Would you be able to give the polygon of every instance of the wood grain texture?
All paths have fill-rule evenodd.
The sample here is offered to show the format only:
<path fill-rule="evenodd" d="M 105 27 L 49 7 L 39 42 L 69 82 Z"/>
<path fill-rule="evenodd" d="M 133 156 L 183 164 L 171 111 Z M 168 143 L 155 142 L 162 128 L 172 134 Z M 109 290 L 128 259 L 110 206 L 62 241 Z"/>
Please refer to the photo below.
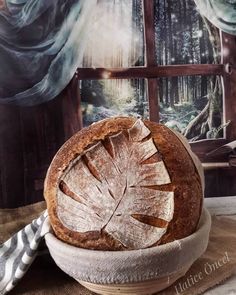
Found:
<path fill-rule="evenodd" d="M 13 208 L 43 200 L 43 184 L 47 169 L 55 153 L 64 142 L 77 131 L 81 128 L 81 118 L 78 109 L 78 100 L 77 95 L 67 88 L 58 97 L 51 101 L 35 107 L 17 107 L 0 105 L 0 202 L 0 208 Z"/>
<path fill-rule="evenodd" d="M 155 42 L 155 38 L 154 15 L 154 0 L 143 0 L 143 7 L 144 15 L 143 13 L 144 23 L 144 29 L 145 51 L 145 63 L 147 67 L 156 66 Z M 149 104 L 149 116 L 150 120 L 155 122 L 159 122 L 159 96 L 158 81 L 155 77 L 151 78 L 147 79 L 147 93 Z"/>
<path fill-rule="evenodd" d="M 155 34 L 154 15 L 154 9 L 155 1 L 151 0 L 143 0 L 144 23 L 145 45 L 145 53 L 146 61 L 145 59 L 146 66 L 152 66 L 156 65 L 155 43 Z"/>
<path fill-rule="evenodd" d="M 235 167 L 223 168 L 225 167 L 221 168 L 218 168 L 210 170 L 205 170 L 205 180 L 206 184 L 205 191 L 205 197 L 219 197 L 236 195 L 236 183 L 235 181 L 236 169 Z"/>
<path fill-rule="evenodd" d="M 224 64 L 198 64 L 192 65 L 185 64 L 187 65 L 177 65 L 155 66 L 142 66 L 126 68 L 78 68 L 78 79 L 81 80 L 111 79 L 151 78 L 168 77 L 182 76 L 197 75 L 205 75 L 203 76 L 212 75 L 224 75 Z"/>
<path fill-rule="evenodd" d="M 206 155 L 211 151 L 229 142 L 228 140 L 224 139 L 208 139 L 206 140 L 202 140 L 194 142 L 191 142 L 190 145 L 194 153 L 196 153 L 201 161 L 204 162 L 212 162 L 216 161 L 216 159 L 211 157 L 207 157 Z M 217 161 L 226 161 L 227 159 L 228 158 L 224 155 L 222 156 L 217 158 Z"/>
<path fill-rule="evenodd" d="M 221 35 L 221 40 L 222 44 L 221 45 L 223 49 L 222 51 L 221 62 L 226 65 L 228 64 L 230 68 L 230 72 L 228 74 L 225 70 L 223 74 L 224 94 L 224 120 L 226 123 L 229 119 L 231 122 L 225 131 L 225 137 L 230 141 L 235 140 L 236 136 L 236 99 L 235 101 L 236 93 L 236 53 L 235 55 L 236 49 L 236 40 L 235 36 L 222 32 Z"/>
<path fill-rule="evenodd" d="M 21 118 L 19 110 L 17 107 L 12 107 L 0 106 L 0 203 L 1 207 L 11 207 L 19 203 L 19 196 L 21 196 L 21 201 L 23 205 L 25 201 L 25 184 L 24 171 L 25 167 L 24 163 L 23 140 L 21 133 Z"/>
<path fill-rule="evenodd" d="M 147 91 L 149 103 L 149 116 L 150 120 L 155 122 L 159 122 L 160 117 L 159 112 L 159 102 L 158 104 L 159 98 L 158 100 L 159 95 L 159 91 L 157 81 L 158 80 L 153 78 L 151 79 L 147 79 Z"/>

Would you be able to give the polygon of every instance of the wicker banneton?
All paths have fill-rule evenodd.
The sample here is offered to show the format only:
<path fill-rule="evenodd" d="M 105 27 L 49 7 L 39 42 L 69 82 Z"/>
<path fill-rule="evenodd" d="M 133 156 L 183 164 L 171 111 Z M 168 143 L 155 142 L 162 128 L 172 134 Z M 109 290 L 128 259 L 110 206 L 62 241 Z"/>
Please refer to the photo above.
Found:
<path fill-rule="evenodd" d="M 139 295 L 152 294 L 168 287 L 185 274 L 195 260 L 201 256 L 205 251 L 207 247 L 211 221 L 210 213 L 204 208 L 197 231 L 188 237 L 162 245 L 140 250 L 120 251 L 106 251 L 83 249 L 65 243 L 56 238 L 54 234 L 50 233 L 46 235 L 45 239 L 51 255 L 58 266 L 66 273 L 75 279 L 81 284 L 95 293 L 107 295 L 124 294 L 134 294 Z"/>

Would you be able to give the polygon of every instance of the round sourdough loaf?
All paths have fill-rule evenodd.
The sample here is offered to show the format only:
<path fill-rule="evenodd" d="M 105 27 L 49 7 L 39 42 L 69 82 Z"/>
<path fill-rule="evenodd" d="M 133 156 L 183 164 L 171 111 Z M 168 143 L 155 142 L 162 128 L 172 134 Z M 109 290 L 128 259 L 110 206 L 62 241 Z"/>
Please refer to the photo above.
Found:
<path fill-rule="evenodd" d="M 163 125 L 148 121 L 127 117 L 116 117 L 101 121 L 81 130 L 68 140 L 56 154 L 48 170 L 45 181 L 44 194 L 47 204 L 51 224 L 56 236 L 64 242 L 83 248 L 105 250 L 126 250 L 147 248 L 186 237 L 195 231 L 199 221 L 202 209 L 203 190 L 201 165 L 189 149 L 189 145 L 180 135 L 175 133 Z"/>

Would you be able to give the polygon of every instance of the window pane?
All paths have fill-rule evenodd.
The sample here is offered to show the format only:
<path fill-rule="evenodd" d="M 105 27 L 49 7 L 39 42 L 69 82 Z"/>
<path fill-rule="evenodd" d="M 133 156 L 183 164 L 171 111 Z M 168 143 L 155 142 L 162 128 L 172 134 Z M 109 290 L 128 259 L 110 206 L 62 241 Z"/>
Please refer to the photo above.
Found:
<path fill-rule="evenodd" d="M 84 67 L 126 67 L 142 65 L 144 64 L 144 44 L 143 31 L 142 0 L 117 0 L 113 1 L 109 0 L 99 0 L 96 7 L 91 16 L 94 20 L 91 22 L 90 34 L 86 38 L 87 46 L 85 52 L 83 64 Z"/>
<path fill-rule="evenodd" d="M 138 117 L 139 116 L 146 118 L 148 117 L 148 109 L 146 96 L 144 79 L 136 79 L 126 80 L 121 79 L 117 80 L 90 80 L 82 81 L 81 97 L 82 101 L 83 123 L 85 127 L 96 121 L 98 121 L 109 117 L 121 115 L 129 115 Z"/>
<path fill-rule="evenodd" d="M 158 64 L 162 65 L 175 64 L 194 64 L 217 63 L 220 55 L 220 46 L 219 31 L 204 20 L 201 16 L 193 0 L 155 0 L 154 14 L 155 16 L 156 52 L 156 57 Z"/>
<path fill-rule="evenodd" d="M 171 128 L 172 128 L 180 132 L 184 135 L 191 141 L 209 138 L 219 138 L 223 136 L 223 125 L 222 86 L 220 77 L 210 76 L 186 76 L 184 77 L 163 78 L 159 80 L 160 98 L 160 122 Z"/>

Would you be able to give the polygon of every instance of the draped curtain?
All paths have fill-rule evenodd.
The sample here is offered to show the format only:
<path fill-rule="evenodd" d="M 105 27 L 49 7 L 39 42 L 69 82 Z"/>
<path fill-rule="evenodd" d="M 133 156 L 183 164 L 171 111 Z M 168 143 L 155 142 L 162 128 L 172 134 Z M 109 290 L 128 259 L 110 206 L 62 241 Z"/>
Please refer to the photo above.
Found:
<path fill-rule="evenodd" d="M 223 31 L 230 34 L 235 35 L 236 35 L 236 0 L 194 0 L 201 14 L 207 18 L 211 23 Z"/>
<path fill-rule="evenodd" d="M 77 67 L 81 66 L 88 36 L 90 34 L 88 22 L 92 19 L 92 15 L 95 10 L 96 0 L 5 0 L 5 9 L 2 8 L 2 0 L 0 0 L 0 103 L 28 106 L 36 105 L 51 100 L 61 92 L 69 82 L 73 76 Z M 201 14 L 208 18 L 212 23 L 223 31 L 236 35 L 236 0 L 194 0 Z"/>
<path fill-rule="evenodd" d="M 91 16 L 96 0 L 5 0 L 5 8 L 0 10 L 0 103 L 28 106 L 36 105 L 51 100 L 61 92 L 69 82 L 73 76 L 77 67 L 82 64 L 83 53 L 86 43 L 86 37 L 88 33 L 87 26 Z"/>

